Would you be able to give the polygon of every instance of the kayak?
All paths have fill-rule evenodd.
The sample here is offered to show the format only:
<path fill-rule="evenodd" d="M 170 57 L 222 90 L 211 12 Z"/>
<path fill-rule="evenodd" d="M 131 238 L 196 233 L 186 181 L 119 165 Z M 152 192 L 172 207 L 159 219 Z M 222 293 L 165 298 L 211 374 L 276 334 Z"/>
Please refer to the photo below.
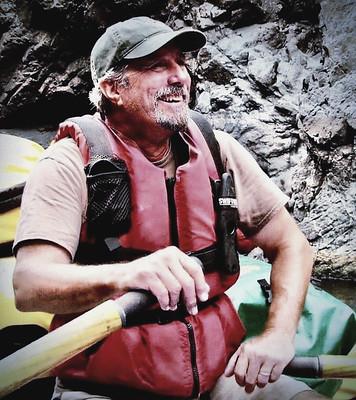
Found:
<path fill-rule="evenodd" d="M 19 207 L 24 184 L 30 172 L 35 165 L 44 150 L 42 146 L 30 140 L 6 134 L 0 134 L 0 256 L 3 256 L 6 248 L 7 255 L 9 255 L 9 249 L 14 237 L 17 223 L 19 218 L 20 209 Z"/>
<path fill-rule="evenodd" d="M 309 356 L 323 354 L 332 354 L 337 355 L 356 354 L 356 315 L 352 309 L 326 292 L 310 284 L 305 305 L 300 321 L 296 337 L 296 355 Z M 0 147 L 1 151 L 0 166 L 0 245 L 7 245 L 0 248 L 8 251 L 13 240 L 17 222 L 19 217 L 19 202 L 9 203 L 14 194 L 21 196 L 23 185 L 29 173 L 41 155 L 44 149 L 35 142 L 9 135 L 0 135 Z M 8 253 L 1 253 L 0 260 L 0 330 L 2 357 L 8 354 L 9 350 L 17 350 L 13 343 L 16 338 L 16 346 L 20 347 L 26 344 L 47 332 L 52 318 L 51 314 L 40 312 L 21 312 L 16 309 L 12 284 L 12 278 L 15 261 Z M 267 317 L 268 309 L 268 285 L 271 266 L 268 263 L 245 256 L 240 256 L 241 274 L 238 282 L 226 292 L 239 314 L 247 330 L 247 338 L 259 334 L 262 330 Z M 351 399 L 356 396 L 356 379 L 333 380 L 301 378 L 312 387 L 321 393 L 339 400 Z M 15 191 L 8 190 L 15 187 Z"/>

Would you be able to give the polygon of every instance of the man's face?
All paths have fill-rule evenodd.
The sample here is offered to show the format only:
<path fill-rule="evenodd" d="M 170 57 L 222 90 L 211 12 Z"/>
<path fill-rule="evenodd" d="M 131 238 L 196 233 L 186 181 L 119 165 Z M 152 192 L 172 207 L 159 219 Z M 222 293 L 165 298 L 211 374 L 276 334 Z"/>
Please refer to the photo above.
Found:
<path fill-rule="evenodd" d="M 118 89 L 121 96 L 125 112 L 129 114 L 131 118 L 149 126 L 156 125 L 174 132 L 181 130 L 187 127 L 188 117 L 188 108 L 191 80 L 187 69 L 185 56 L 174 46 L 166 46 L 151 55 L 135 61 L 128 66 L 125 76 L 127 85 Z"/>

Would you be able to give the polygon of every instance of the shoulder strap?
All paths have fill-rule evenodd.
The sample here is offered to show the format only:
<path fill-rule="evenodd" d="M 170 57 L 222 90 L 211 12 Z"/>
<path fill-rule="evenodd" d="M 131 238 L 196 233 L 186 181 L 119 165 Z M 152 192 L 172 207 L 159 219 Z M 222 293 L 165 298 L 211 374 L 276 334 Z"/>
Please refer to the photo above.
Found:
<path fill-rule="evenodd" d="M 106 134 L 106 128 L 101 122 L 90 115 L 85 115 L 80 117 L 75 117 L 67 119 L 67 120 L 72 122 L 79 126 L 79 127 L 86 139 L 89 150 L 90 160 L 99 156 L 111 156 L 112 152 L 109 141 Z"/>
<path fill-rule="evenodd" d="M 77 124 L 86 138 L 90 153 L 90 159 L 94 158 L 99 155 L 111 155 L 111 150 L 109 142 L 107 138 L 104 125 L 102 123 L 91 116 L 84 116 L 80 117 L 69 118 L 68 120 Z M 190 116 L 199 128 L 205 139 L 212 155 L 219 176 L 221 177 L 225 170 L 220 155 L 220 147 L 209 121 L 200 113 L 190 109 Z"/>
<path fill-rule="evenodd" d="M 207 143 L 213 158 L 218 173 L 220 178 L 225 171 L 221 158 L 220 153 L 220 147 L 218 141 L 216 140 L 214 132 L 208 120 L 200 113 L 194 110 L 190 110 L 190 115 L 191 117 L 198 127 L 203 135 Z"/>

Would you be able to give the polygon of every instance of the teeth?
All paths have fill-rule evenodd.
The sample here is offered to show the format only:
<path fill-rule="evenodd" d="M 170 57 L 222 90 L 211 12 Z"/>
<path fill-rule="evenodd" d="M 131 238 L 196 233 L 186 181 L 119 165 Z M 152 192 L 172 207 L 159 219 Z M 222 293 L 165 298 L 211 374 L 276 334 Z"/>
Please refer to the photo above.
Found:
<path fill-rule="evenodd" d="M 166 96 L 162 96 L 161 99 L 162 100 L 166 102 L 178 102 L 182 101 L 182 97 L 176 97 Z"/>
<path fill-rule="evenodd" d="M 159 100 L 169 103 L 173 103 L 184 102 L 185 100 L 185 96 L 182 88 L 162 88 L 156 95 L 156 99 Z"/>

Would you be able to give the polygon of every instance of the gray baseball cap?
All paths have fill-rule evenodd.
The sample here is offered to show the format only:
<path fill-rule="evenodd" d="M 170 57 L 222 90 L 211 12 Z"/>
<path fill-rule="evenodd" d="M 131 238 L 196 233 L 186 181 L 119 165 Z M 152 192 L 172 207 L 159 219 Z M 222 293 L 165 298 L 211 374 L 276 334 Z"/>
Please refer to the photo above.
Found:
<path fill-rule="evenodd" d="M 98 81 L 111 68 L 124 60 L 131 60 L 147 56 L 151 54 L 172 41 L 184 52 L 194 51 L 198 50 L 206 44 L 206 36 L 200 31 L 189 28 L 185 28 L 175 31 L 162 22 L 146 17 L 135 17 L 125 21 L 117 23 L 107 28 L 104 34 L 98 39 L 93 48 L 91 54 L 91 72 L 94 83 Z"/>

